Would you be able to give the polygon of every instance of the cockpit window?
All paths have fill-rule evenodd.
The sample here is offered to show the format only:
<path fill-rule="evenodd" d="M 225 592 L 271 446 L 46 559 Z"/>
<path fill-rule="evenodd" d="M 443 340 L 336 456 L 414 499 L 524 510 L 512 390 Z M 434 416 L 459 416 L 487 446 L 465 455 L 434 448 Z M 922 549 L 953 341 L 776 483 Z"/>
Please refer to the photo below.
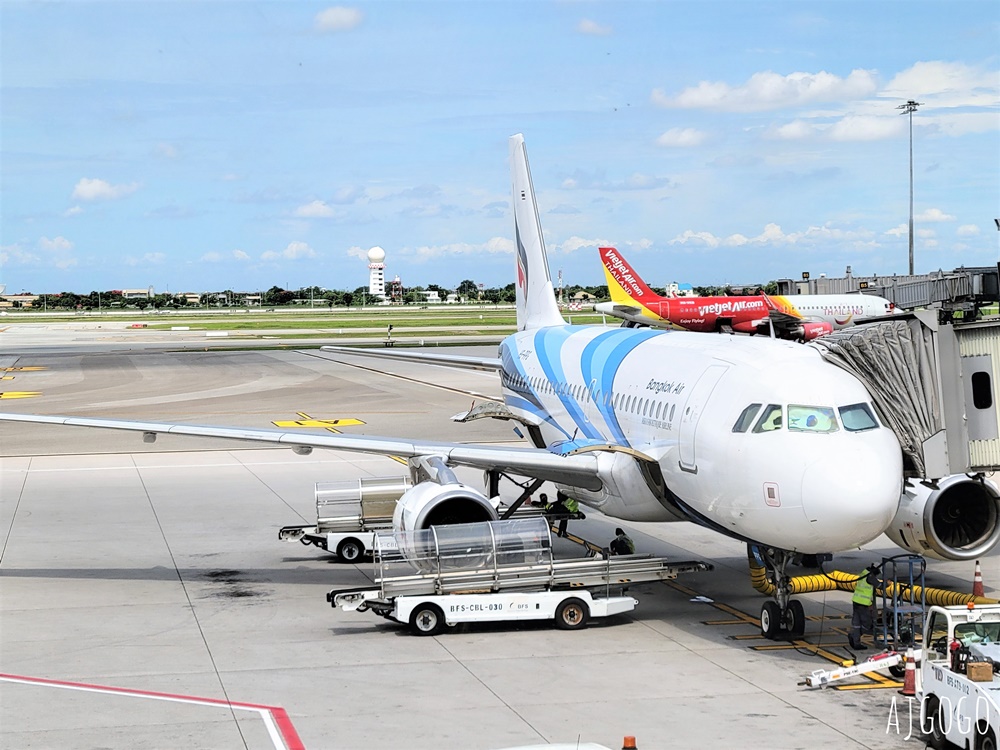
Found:
<path fill-rule="evenodd" d="M 733 427 L 731 432 L 738 433 L 745 433 L 750 427 L 761 406 L 758 402 L 746 407 L 740 415 Z"/>
<path fill-rule="evenodd" d="M 797 405 L 788 405 L 788 425 L 790 430 L 810 432 L 821 432 L 825 433 L 837 431 L 839 427 L 832 407 Z"/>
<path fill-rule="evenodd" d="M 769 403 L 764 409 L 753 430 L 754 433 L 768 432 L 781 429 L 782 423 L 782 406 Z"/>
<path fill-rule="evenodd" d="M 846 431 L 863 431 L 871 429 L 877 429 L 879 425 L 870 407 L 867 403 L 859 403 L 838 408 Z"/>

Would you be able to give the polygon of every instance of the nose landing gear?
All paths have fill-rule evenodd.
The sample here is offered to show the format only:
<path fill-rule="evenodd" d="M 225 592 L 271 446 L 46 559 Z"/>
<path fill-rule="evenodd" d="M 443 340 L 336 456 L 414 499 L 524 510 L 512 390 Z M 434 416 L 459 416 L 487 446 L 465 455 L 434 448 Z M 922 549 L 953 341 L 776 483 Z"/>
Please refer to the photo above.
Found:
<path fill-rule="evenodd" d="M 760 618 L 761 632 L 764 637 L 774 640 L 784 635 L 794 638 L 800 638 L 805 632 L 805 614 L 801 602 L 791 599 L 792 588 L 790 579 L 785 570 L 795 554 L 781 550 L 757 548 L 753 548 L 752 553 L 766 566 L 769 581 L 774 585 L 775 600 L 763 603 Z"/>

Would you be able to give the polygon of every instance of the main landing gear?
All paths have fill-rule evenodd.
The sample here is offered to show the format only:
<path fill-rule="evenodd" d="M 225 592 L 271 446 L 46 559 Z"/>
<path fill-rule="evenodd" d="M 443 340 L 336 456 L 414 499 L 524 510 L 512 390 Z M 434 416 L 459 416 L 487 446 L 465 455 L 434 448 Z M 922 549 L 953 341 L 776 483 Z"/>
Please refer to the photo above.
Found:
<path fill-rule="evenodd" d="M 801 602 L 791 599 L 792 588 L 790 578 L 785 570 L 795 556 L 792 552 L 758 547 L 750 551 L 766 566 L 768 579 L 775 587 L 775 600 L 763 603 L 760 618 L 762 636 L 773 640 L 784 635 L 799 639 L 805 632 L 805 614 Z"/>

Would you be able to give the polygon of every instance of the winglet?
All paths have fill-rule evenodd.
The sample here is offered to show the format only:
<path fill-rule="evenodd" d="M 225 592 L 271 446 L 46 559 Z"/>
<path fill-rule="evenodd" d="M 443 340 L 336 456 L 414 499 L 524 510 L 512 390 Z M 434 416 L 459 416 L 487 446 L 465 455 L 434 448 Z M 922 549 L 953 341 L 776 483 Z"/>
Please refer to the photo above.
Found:
<path fill-rule="evenodd" d="M 527 158 L 523 135 L 517 134 L 509 138 L 513 202 L 516 270 L 515 288 L 518 331 L 566 325 L 557 306 L 547 260 Z"/>
<path fill-rule="evenodd" d="M 661 300 L 661 296 L 652 291 L 624 259 L 616 248 L 610 247 L 603 247 L 598 249 L 602 260 L 610 294 L 613 302 L 623 304 L 634 303 L 647 304 L 651 302 Z"/>

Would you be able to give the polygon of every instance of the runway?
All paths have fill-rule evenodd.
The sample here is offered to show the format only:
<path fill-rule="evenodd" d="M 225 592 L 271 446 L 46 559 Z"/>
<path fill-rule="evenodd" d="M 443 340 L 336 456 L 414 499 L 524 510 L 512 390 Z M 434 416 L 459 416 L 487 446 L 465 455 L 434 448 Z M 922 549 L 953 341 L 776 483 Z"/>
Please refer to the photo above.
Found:
<path fill-rule="evenodd" d="M 403 473 L 404 467 L 388 458 L 316 450 L 311 456 L 224 441 L 164 436 L 149 446 L 138 435 L 76 428 L 4 424 L 0 437 L 0 745 L 22 748 L 218 748 L 223 747 L 392 748 L 490 750 L 521 744 L 578 741 L 620 747 L 623 735 L 636 735 L 638 747 L 913 748 L 905 700 L 890 689 L 807 692 L 795 684 L 807 673 L 830 665 L 806 647 L 762 651 L 755 619 L 763 599 L 750 588 L 742 545 L 688 524 L 635 524 L 629 527 L 640 552 L 712 562 L 717 570 L 668 584 L 644 584 L 631 589 L 640 601 L 637 611 L 569 633 L 544 624 L 469 626 L 426 639 L 372 615 L 334 611 L 325 600 L 326 591 L 369 582 L 370 564 L 342 565 L 318 549 L 277 541 L 278 527 L 314 521 L 313 486 L 316 482 Z M 343 432 L 486 442 L 514 440 L 508 424 L 486 420 L 458 426 L 447 418 L 499 389 L 492 375 L 396 362 L 375 373 L 370 359 L 345 364 L 313 351 L 111 351 L 71 340 L 16 357 L 16 376 L 16 389 L 41 395 L 3 402 L 9 411 L 265 427 L 278 420 L 354 418 L 365 424 L 343 427 Z M 805 641 L 846 657 L 843 616 L 851 611 L 848 595 L 836 592 L 802 597 L 810 621 Z M 972 565 L 931 563 L 927 585 L 969 588 Z M 884 537 L 865 549 L 837 557 L 836 567 L 851 571 L 896 550 Z M 618 523 L 589 510 L 572 532 L 605 543 Z M 984 565 L 989 596 L 997 558 Z M 578 556 L 579 549 L 560 539 L 559 553 Z"/>

